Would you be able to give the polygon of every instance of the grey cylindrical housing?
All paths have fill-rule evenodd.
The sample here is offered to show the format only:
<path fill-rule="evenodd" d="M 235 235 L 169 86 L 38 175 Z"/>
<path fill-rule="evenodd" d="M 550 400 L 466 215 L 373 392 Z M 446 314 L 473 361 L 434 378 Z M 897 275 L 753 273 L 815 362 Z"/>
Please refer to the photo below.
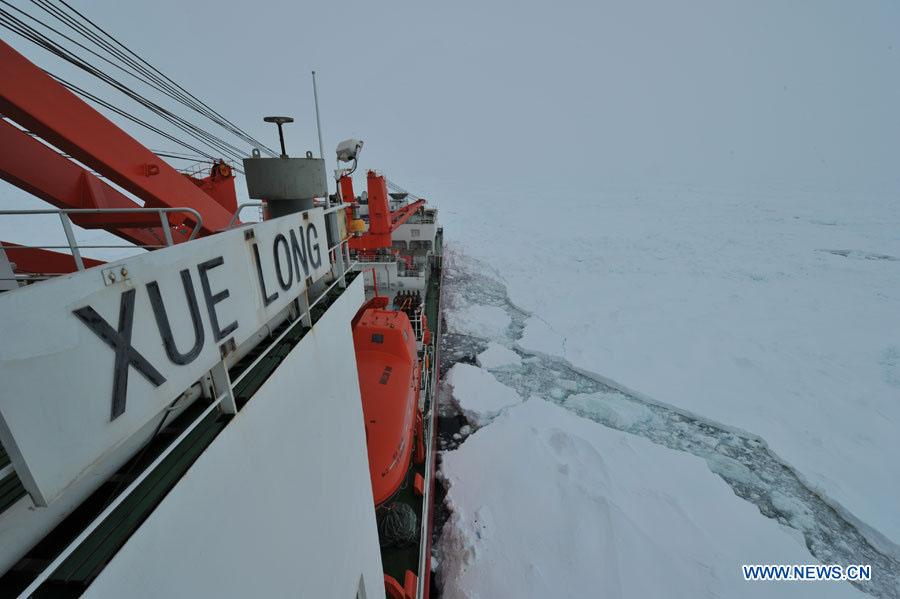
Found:
<path fill-rule="evenodd" d="M 327 196 L 327 180 L 324 160 L 319 158 L 254 158 L 242 159 L 250 198 L 265 200 L 269 202 L 283 200 L 293 201 L 300 200 L 310 200 L 314 198 Z"/>

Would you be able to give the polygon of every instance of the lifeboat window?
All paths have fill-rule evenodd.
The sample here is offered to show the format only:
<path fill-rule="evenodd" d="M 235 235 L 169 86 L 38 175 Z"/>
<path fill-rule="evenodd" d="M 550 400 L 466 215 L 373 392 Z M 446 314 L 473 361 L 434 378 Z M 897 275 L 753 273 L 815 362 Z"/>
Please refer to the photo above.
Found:
<path fill-rule="evenodd" d="M 408 334 L 406 330 L 403 330 L 403 333 L 405 340 L 408 340 Z"/>
<path fill-rule="evenodd" d="M 382 344 L 383 342 L 383 334 L 372 334 L 372 342 L 375 343 Z"/>

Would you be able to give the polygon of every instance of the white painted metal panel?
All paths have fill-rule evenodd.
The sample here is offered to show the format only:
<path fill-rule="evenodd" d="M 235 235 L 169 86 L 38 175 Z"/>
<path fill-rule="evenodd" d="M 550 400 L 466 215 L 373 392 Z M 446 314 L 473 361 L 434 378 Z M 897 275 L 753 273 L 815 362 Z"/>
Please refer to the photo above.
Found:
<path fill-rule="evenodd" d="M 0 514 L 0 572 L 5 572 L 15 565 L 21 558 L 122 466 L 144 443 L 148 441 L 162 416 L 158 416 L 155 421 L 151 421 L 140 431 L 124 442 L 115 452 L 97 461 L 93 466 L 89 475 L 80 478 L 67 489 L 65 494 L 49 506 L 36 509 L 30 497 L 26 495 Z M 177 408 L 170 417 L 173 421 L 181 412 Z"/>
<path fill-rule="evenodd" d="M 392 234 L 392 241 L 402 241 L 406 243 L 408 248 L 410 242 L 417 241 L 429 241 L 432 245 L 432 250 L 437 230 L 437 225 L 433 223 L 405 223 L 397 228 Z"/>
<path fill-rule="evenodd" d="M 367 457 L 363 419 L 350 322 L 363 299 L 362 277 L 358 277 L 304 338 L 235 418 L 231 421 L 89 587 L 85 597 L 130 597 L 136 599 L 166 597 L 319 597 L 354 598 L 361 575 L 369 599 L 385 596 Z"/>
<path fill-rule="evenodd" d="M 166 408 L 168 404 L 221 359 L 222 346 L 239 345 L 307 288 L 308 281 L 320 278 L 330 270 L 322 209 L 316 209 L 250 226 L 0 294 L 0 433 L 0 437 L 25 487 L 38 505 L 47 505 Z"/>
<path fill-rule="evenodd" d="M 11 290 L 18 288 L 18 284 L 14 277 L 14 273 L 12 266 L 4 249 L 0 246 L 0 292 Z"/>

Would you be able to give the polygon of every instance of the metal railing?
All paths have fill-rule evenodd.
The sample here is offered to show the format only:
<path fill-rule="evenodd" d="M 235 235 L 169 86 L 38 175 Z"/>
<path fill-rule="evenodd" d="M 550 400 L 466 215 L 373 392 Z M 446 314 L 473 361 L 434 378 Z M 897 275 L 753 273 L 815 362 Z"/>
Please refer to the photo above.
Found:
<path fill-rule="evenodd" d="M 436 215 L 430 214 L 421 215 L 415 212 L 406 222 L 406 224 L 436 224 Z"/>
<path fill-rule="evenodd" d="M 184 174 L 196 179 L 203 179 L 211 175 L 212 168 L 218 168 L 218 165 L 224 163 L 233 171 L 242 172 L 234 160 L 228 159 L 221 159 L 221 161 L 214 162 L 207 160 L 198 161 L 178 170 L 179 173 Z"/>
<path fill-rule="evenodd" d="M 357 254 L 353 256 L 354 260 L 360 263 L 393 263 L 397 261 L 397 257 L 393 255 L 367 255 Z"/>
<path fill-rule="evenodd" d="M 240 214 L 245 208 L 252 207 L 260 208 L 261 216 L 262 214 L 262 209 L 266 207 L 266 202 L 260 201 L 241 202 L 238 206 L 237 209 L 229 223 L 228 227 L 234 226 L 238 219 Z M 345 204 L 339 204 L 328 207 L 325 207 L 324 214 L 328 215 L 332 213 L 347 209 L 349 207 Z M 319 208 L 324 206 L 315 206 Z"/>
<path fill-rule="evenodd" d="M 308 303 L 307 307 L 298 314 L 288 325 L 283 332 L 270 342 L 262 352 L 250 364 L 245 367 L 243 371 L 235 380 L 231 382 L 233 388 L 237 386 L 262 360 L 266 358 L 269 351 L 283 340 L 291 331 L 294 326 L 306 317 L 311 324 L 311 311 L 339 282 L 340 278 L 336 278 L 329 286 L 322 291 L 314 301 Z M 342 278 L 352 270 L 352 266 L 343 272 Z"/>
<path fill-rule="evenodd" d="M 412 323 L 415 339 L 424 343 L 424 335 L 425 327 L 423 322 L 424 310 L 424 303 L 416 309 Z"/>
<path fill-rule="evenodd" d="M 259 201 L 252 201 L 250 202 L 245 202 L 238 205 L 237 209 L 229 223 L 228 228 L 234 226 L 238 219 L 240 214 L 245 208 L 252 207 L 256 207 L 260 209 L 260 216 L 263 216 L 263 209 L 266 205 L 265 202 Z"/>
<path fill-rule="evenodd" d="M 421 359 L 423 375 L 420 385 L 420 390 L 426 391 L 426 400 L 430 399 L 431 397 L 430 393 L 431 389 L 430 385 L 432 376 L 432 372 L 430 367 L 433 363 L 434 357 L 434 353 L 432 345 L 430 344 L 423 348 Z M 427 363 L 428 368 L 424 368 Z"/>
<path fill-rule="evenodd" d="M 54 245 L 2 246 L 4 250 L 29 249 L 69 249 L 72 254 L 77 270 L 81 271 L 85 269 L 84 262 L 81 255 L 80 249 L 118 249 L 138 247 L 149 249 L 155 249 L 174 245 L 170 224 L 166 215 L 170 213 L 189 213 L 195 218 L 196 222 L 188 238 L 189 241 L 195 239 L 202 225 L 202 216 L 196 210 L 186 207 L 169 207 L 165 208 L 129 208 L 107 209 L 103 208 L 89 209 L 51 209 L 29 210 L 0 210 L 0 216 L 17 215 L 58 214 L 69 245 Z M 75 238 L 72 222 L 69 215 L 106 214 L 140 214 L 143 213 L 155 213 L 159 215 L 160 223 L 165 239 L 165 245 L 141 245 L 137 244 L 125 245 L 80 245 Z"/>
<path fill-rule="evenodd" d="M 399 276 L 412 277 L 420 277 L 424 275 L 426 271 L 426 266 L 417 266 L 407 266 Z"/>
<path fill-rule="evenodd" d="M 425 390 L 426 396 L 426 409 L 423 414 L 423 419 L 431 421 L 432 425 L 424 428 L 428 431 L 425 441 L 426 452 L 425 471 L 425 481 L 423 495 L 425 502 L 432 500 L 435 463 L 435 439 L 437 424 L 436 419 L 438 383 L 440 374 L 440 347 L 436 340 L 441 339 L 442 324 L 439 312 L 435 328 L 434 342 L 426 349 L 424 357 L 428 361 L 431 368 L 426 369 L 429 375 L 433 374 L 426 382 Z M 425 565 L 429 559 L 430 542 L 425 541 L 432 531 L 433 523 L 433 515 L 428 519 L 423 512 L 420 522 L 420 536 L 419 561 L 418 572 L 427 572 Z M 417 583 L 416 597 L 423 597 L 426 580 L 426 576 L 419 576 Z"/>

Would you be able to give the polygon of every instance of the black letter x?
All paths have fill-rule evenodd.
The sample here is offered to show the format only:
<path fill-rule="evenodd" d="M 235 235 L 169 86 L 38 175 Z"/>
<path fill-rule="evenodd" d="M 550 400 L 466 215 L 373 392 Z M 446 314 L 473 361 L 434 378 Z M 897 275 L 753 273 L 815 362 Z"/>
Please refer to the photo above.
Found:
<path fill-rule="evenodd" d="M 135 289 L 124 291 L 121 297 L 118 330 L 113 329 L 90 305 L 73 311 L 77 317 L 114 350 L 115 360 L 112 399 L 111 422 L 125 412 L 129 366 L 134 366 L 149 382 L 158 387 L 167 380 L 150 363 L 131 346 L 131 342 L 135 297 Z"/>

